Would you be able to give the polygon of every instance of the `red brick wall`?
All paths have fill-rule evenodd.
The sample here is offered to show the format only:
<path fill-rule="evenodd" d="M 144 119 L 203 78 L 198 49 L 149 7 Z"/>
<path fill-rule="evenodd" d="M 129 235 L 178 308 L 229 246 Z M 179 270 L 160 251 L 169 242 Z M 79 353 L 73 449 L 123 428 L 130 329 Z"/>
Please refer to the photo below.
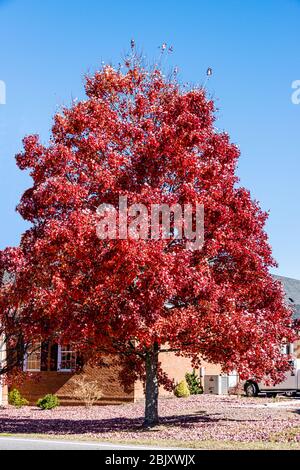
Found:
<path fill-rule="evenodd" d="M 172 353 L 161 353 L 159 359 L 163 369 L 171 379 L 174 379 L 175 383 L 177 383 L 184 379 L 186 372 L 192 372 L 192 367 L 190 359 L 183 357 L 179 357 Z M 205 367 L 205 374 L 219 374 L 221 370 L 220 366 L 208 363 L 203 361 L 201 366 Z M 143 385 L 139 380 L 135 384 L 135 389 L 134 394 L 135 400 L 143 399 L 144 395 Z M 162 387 L 160 387 L 160 396 L 173 396 L 173 393 L 167 391 Z"/>
<path fill-rule="evenodd" d="M 31 378 L 26 380 L 17 386 L 23 396 L 29 400 L 30 404 L 35 404 L 38 399 L 49 393 L 56 394 L 59 398 L 62 405 L 83 404 L 74 398 L 74 393 L 75 381 L 79 374 L 64 372 L 42 372 L 40 373 L 31 373 Z M 130 390 L 125 390 L 119 379 L 119 374 L 123 372 L 121 367 L 114 365 L 113 358 L 107 361 L 108 366 L 96 367 L 87 366 L 81 374 L 99 384 L 99 388 L 103 395 L 98 404 L 117 404 L 141 399 L 144 397 L 143 384 L 138 380 Z M 177 383 L 184 378 L 186 372 L 191 372 L 192 368 L 191 361 L 186 358 L 177 356 L 173 353 L 161 353 L 160 358 L 163 369 L 168 375 L 172 379 Z M 203 362 L 206 374 L 219 374 L 221 367 Z M 173 394 L 160 387 L 160 396 L 172 396 Z"/>
<path fill-rule="evenodd" d="M 38 399 L 49 393 L 57 395 L 62 405 L 71 405 L 82 404 L 80 401 L 74 398 L 74 393 L 75 381 L 79 374 L 64 372 L 41 372 L 41 373 L 31 373 L 32 378 L 26 380 L 21 384 L 17 385 L 18 389 L 25 398 L 29 400 L 30 404 L 35 404 Z M 120 367 L 112 364 L 108 367 L 95 367 L 87 366 L 84 371 L 79 373 L 99 384 L 99 389 L 103 395 L 98 404 L 117 404 L 134 400 L 134 386 L 128 392 L 121 384 L 119 378 Z"/>

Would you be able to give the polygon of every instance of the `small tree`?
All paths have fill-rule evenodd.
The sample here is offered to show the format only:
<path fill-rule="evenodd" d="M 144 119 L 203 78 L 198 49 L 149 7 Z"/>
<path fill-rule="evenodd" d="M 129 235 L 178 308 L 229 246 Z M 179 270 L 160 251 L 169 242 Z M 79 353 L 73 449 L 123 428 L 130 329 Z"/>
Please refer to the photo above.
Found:
<path fill-rule="evenodd" d="M 193 373 L 186 373 L 185 378 L 189 388 L 191 395 L 203 394 L 203 388 L 200 382 L 200 379 L 195 370 L 194 368 L 192 372 Z"/>
<path fill-rule="evenodd" d="M 96 402 L 102 398 L 103 394 L 99 388 L 99 384 L 95 381 L 90 380 L 86 377 L 82 376 L 78 376 L 74 381 L 74 387 L 73 396 L 77 399 L 85 403 L 86 406 L 89 407 L 93 406 Z"/>

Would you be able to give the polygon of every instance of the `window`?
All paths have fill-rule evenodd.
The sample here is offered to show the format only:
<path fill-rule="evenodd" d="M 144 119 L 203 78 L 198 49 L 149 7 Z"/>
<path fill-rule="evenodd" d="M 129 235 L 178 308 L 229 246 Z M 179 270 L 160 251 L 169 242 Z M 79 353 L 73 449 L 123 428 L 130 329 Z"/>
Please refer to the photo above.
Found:
<path fill-rule="evenodd" d="M 76 352 L 75 352 L 70 344 L 66 345 L 60 345 L 58 348 L 58 370 L 61 371 L 72 371 L 76 369 Z"/>
<path fill-rule="evenodd" d="M 290 355 L 294 354 L 294 347 L 293 343 L 288 343 L 290 344 L 286 344 L 282 345 L 281 352 L 282 350 L 282 354 L 286 355 Z"/>
<path fill-rule="evenodd" d="M 41 346 L 40 344 L 36 344 L 31 346 L 28 350 L 27 354 L 25 355 L 24 366 L 24 371 L 40 371 L 41 369 Z"/>
<path fill-rule="evenodd" d="M 71 372 L 76 369 L 78 360 L 78 355 L 77 353 L 70 344 L 59 345 L 48 342 L 43 342 L 42 344 L 36 343 L 29 348 L 24 358 L 23 370 L 30 372 L 56 371 Z"/>

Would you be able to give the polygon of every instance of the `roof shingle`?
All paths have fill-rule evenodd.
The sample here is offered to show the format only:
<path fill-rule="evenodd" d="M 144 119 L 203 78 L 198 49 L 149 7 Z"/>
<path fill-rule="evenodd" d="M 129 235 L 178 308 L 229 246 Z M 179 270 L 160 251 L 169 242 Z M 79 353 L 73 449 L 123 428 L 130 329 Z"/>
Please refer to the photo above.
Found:
<path fill-rule="evenodd" d="M 295 279 L 282 276 L 274 275 L 273 277 L 282 283 L 286 296 L 286 298 L 290 305 L 293 306 L 295 311 L 294 316 L 295 319 L 300 319 L 300 280 Z"/>

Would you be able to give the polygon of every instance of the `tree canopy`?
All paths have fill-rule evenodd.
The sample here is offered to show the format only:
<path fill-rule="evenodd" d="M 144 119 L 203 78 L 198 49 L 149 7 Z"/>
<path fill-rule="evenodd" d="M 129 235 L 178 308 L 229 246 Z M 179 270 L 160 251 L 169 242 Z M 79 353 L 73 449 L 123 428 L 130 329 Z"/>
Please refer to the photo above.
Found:
<path fill-rule="evenodd" d="M 126 61 L 120 69 L 107 66 L 86 79 L 86 99 L 75 103 L 56 114 L 49 144 L 43 145 L 36 135 L 24 137 L 24 150 L 16 157 L 20 170 L 29 170 L 34 184 L 24 193 L 17 210 L 32 226 L 23 234 L 19 247 L 6 249 L 1 254 L 1 269 L 12 274 L 12 278 L 1 288 L 1 321 L 5 325 L 5 316 L 13 307 L 18 309 L 23 332 L 28 341 L 49 336 L 76 344 L 79 348 L 90 351 L 96 359 L 109 352 L 118 353 L 127 366 L 126 379 L 144 378 L 150 359 L 165 350 L 190 357 L 196 367 L 203 359 L 222 365 L 224 371 L 235 370 L 244 378 L 268 376 L 277 381 L 288 367 L 288 358 L 281 353 L 281 343 L 294 340 L 291 311 L 285 304 L 281 285 L 271 277 L 268 269 L 275 265 L 264 227 L 267 216 L 245 188 L 239 186 L 236 170 L 239 152 L 227 134 L 216 130 L 214 105 L 203 88 L 183 88 L 174 75 L 167 79 L 157 67 L 151 69 L 135 61 Z M 172 243 L 165 239 L 99 239 L 96 228 L 100 218 L 97 208 L 104 203 L 117 207 L 120 195 L 127 198 L 129 204 L 141 203 L 150 208 L 151 204 L 203 204 L 205 218 L 203 247 L 198 250 L 188 250 L 184 239 Z M 171 386 L 157 360 L 155 377 L 166 386 Z"/>

